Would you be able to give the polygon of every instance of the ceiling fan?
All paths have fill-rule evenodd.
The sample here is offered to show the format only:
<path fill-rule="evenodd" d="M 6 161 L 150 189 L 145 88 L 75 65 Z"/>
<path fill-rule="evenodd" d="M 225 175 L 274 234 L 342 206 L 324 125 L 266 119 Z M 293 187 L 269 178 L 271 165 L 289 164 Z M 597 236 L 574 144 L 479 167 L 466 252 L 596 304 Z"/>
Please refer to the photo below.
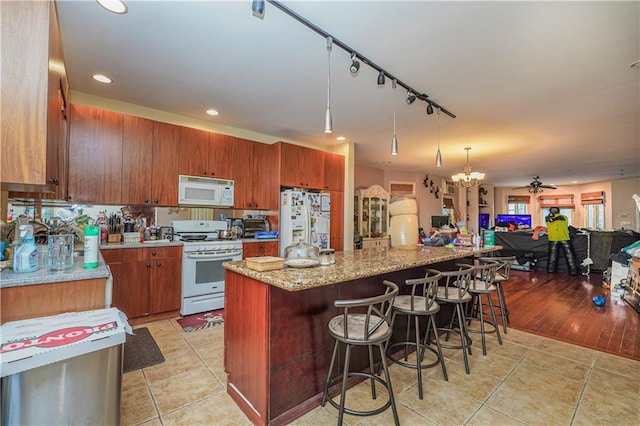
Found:
<path fill-rule="evenodd" d="M 521 187 L 513 188 L 513 190 L 520 189 L 528 189 L 529 192 L 533 194 L 541 193 L 543 192 L 543 188 L 546 189 L 557 189 L 557 185 L 546 185 L 542 183 L 539 179 L 539 176 L 534 176 L 532 181 L 529 185 Z"/>

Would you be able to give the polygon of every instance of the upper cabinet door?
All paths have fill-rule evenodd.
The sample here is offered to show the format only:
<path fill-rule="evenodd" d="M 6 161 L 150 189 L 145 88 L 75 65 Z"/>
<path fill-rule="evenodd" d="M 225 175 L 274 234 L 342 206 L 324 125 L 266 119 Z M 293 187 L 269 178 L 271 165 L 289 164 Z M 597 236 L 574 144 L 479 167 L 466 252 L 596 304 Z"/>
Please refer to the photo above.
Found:
<path fill-rule="evenodd" d="M 250 208 L 264 210 L 277 210 L 279 207 L 279 180 L 278 153 L 274 146 L 263 143 L 253 142 L 253 172 L 249 176 L 253 193 L 253 199 Z"/>
<path fill-rule="evenodd" d="M 154 122 L 154 138 L 152 160 L 153 158 L 152 177 L 152 204 L 160 206 L 176 206 L 178 203 L 178 182 L 179 168 L 178 159 L 180 154 L 179 135 L 179 126 L 158 122 Z"/>
<path fill-rule="evenodd" d="M 324 161 L 325 166 L 324 183 L 324 189 L 334 191 L 344 191 L 344 183 L 345 161 L 344 156 L 337 154 L 325 152 Z"/>
<path fill-rule="evenodd" d="M 122 203 L 136 205 L 151 205 L 151 200 L 152 168 L 153 164 L 152 157 L 152 151 L 154 139 L 154 122 L 147 119 L 125 115 L 124 118 L 122 172 L 123 179 L 122 194 Z"/>
<path fill-rule="evenodd" d="M 280 159 L 281 163 L 280 176 L 280 185 L 285 186 L 316 189 L 322 189 L 324 186 L 324 152 L 296 145 L 280 142 L 276 143 L 280 148 Z"/>
<path fill-rule="evenodd" d="M 234 179 L 236 175 L 242 171 L 242 166 L 250 159 L 239 145 L 240 144 L 236 137 L 226 135 L 213 132 L 209 134 L 209 159 L 208 164 L 209 176 L 219 178 Z"/>
<path fill-rule="evenodd" d="M 55 3 L 51 2 L 1 2 L 1 23 L 0 27 L 2 50 L 2 71 L 1 86 L 2 96 L 0 160 L 0 180 L 3 190 L 18 191 L 56 192 L 60 198 L 66 192 L 58 187 L 66 185 L 64 178 L 66 163 L 67 125 L 64 121 L 68 86 L 62 53 Z M 49 63 L 55 63 L 56 67 L 50 67 Z"/>
<path fill-rule="evenodd" d="M 192 128 L 180 127 L 179 132 L 179 142 L 181 155 L 177 159 L 179 166 L 179 174 L 185 175 L 211 177 L 208 166 L 209 150 L 209 132 Z"/>
<path fill-rule="evenodd" d="M 80 105 L 71 105 L 71 126 L 69 148 L 69 200 L 75 202 L 87 202 L 103 204 L 121 204 L 122 179 L 123 141 L 123 114 Z"/>

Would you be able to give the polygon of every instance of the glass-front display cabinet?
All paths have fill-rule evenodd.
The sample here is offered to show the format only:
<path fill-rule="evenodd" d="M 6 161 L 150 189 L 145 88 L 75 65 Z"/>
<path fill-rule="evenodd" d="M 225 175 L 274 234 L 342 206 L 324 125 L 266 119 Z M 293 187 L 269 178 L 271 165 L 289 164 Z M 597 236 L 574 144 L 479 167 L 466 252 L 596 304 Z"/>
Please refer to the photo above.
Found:
<path fill-rule="evenodd" d="M 378 185 L 374 185 L 368 188 L 356 190 L 354 205 L 355 210 L 354 215 L 354 240 L 360 242 L 360 248 L 388 248 L 389 244 L 388 228 L 389 222 L 389 206 L 390 194 Z"/>

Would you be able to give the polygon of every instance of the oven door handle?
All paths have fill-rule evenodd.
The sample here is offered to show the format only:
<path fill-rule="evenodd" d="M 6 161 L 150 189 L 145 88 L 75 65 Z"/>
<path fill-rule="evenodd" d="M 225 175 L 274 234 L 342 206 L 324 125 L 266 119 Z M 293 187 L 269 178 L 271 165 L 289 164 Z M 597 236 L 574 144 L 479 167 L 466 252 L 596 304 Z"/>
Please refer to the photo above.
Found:
<path fill-rule="evenodd" d="M 214 259 L 234 257 L 242 254 L 242 250 L 237 250 L 239 251 L 234 251 L 226 253 L 215 254 L 209 253 L 186 253 L 185 256 L 191 259 Z"/>

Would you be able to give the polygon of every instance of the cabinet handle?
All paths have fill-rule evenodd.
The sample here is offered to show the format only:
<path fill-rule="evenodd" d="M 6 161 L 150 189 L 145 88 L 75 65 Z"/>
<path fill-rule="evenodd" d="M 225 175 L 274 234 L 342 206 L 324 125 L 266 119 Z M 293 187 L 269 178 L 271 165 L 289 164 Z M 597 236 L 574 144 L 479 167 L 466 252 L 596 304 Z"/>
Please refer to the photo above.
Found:
<path fill-rule="evenodd" d="M 157 204 L 159 203 L 159 200 L 158 199 L 154 199 L 154 203 Z"/>
<path fill-rule="evenodd" d="M 210 176 L 214 176 L 216 174 L 212 171 L 210 174 Z"/>
<path fill-rule="evenodd" d="M 149 203 L 149 200 L 148 199 L 144 199 L 144 203 L 147 204 Z"/>
<path fill-rule="evenodd" d="M 49 178 L 49 183 L 50 183 L 57 186 L 58 184 L 59 186 L 59 180 L 56 178 L 51 178 L 50 180 Z"/>
<path fill-rule="evenodd" d="M 151 252 L 152 256 L 156 256 L 157 254 L 157 252 L 153 251 L 152 250 L 152 254 Z"/>
<path fill-rule="evenodd" d="M 157 267 L 161 267 L 162 265 L 163 264 L 159 261 L 157 261 L 156 264 Z"/>
<path fill-rule="evenodd" d="M 146 265 L 147 268 L 150 268 L 151 267 L 151 263 L 149 262 L 147 262 Z"/>

